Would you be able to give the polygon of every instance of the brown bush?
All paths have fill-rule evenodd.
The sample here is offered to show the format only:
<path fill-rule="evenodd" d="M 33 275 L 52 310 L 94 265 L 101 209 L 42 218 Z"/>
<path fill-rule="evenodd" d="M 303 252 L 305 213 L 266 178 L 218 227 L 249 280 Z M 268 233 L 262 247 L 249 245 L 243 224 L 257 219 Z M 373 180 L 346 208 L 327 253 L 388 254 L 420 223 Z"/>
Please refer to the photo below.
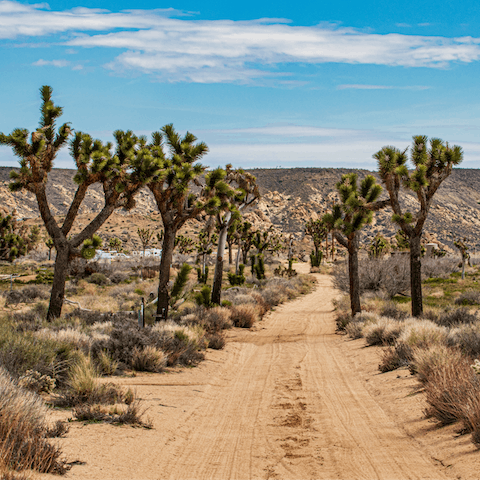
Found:
<path fill-rule="evenodd" d="M 480 394 L 480 377 L 475 374 L 470 365 L 471 362 L 464 357 L 458 356 L 451 356 L 449 361 L 431 370 L 428 375 L 428 380 L 425 386 L 426 400 L 428 404 L 427 415 L 436 419 L 440 424 L 445 425 L 459 421 L 463 421 L 468 431 L 480 431 L 480 410 L 468 412 L 468 408 L 479 408 L 480 404 L 476 401 Z"/>
<path fill-rule="evenodd" d="M 254 324 L 258 318 L 258 312 L 256 306 L 249 304 L 231 306 L 231 311 L 232 313 L 231 318 L 233 322 L 236 327 L 245 328 L 251 328 Z"/>
<path fill-rule="evenodd" d="M 67 469 L 65 462 L 60 458 L 61 452 L 59 448 L 48 441 L 48 426 L 46 422 L 46 407 L 38 395 L 18 387 L 4 369 L 0 367 L 0 466 L 17 470 L 31 469 L 43 473 L 65 473 Z"/>

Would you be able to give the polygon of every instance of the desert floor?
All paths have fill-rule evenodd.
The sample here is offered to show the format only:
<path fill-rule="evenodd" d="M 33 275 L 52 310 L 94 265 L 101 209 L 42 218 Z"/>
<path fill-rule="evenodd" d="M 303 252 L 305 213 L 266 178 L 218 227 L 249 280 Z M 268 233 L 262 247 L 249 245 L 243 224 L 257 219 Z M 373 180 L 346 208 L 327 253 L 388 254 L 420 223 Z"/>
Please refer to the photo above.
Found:
<path fill-rule="evenodd" d="M 351 340 L 335 333 L 332 301 L 337 294 L 328 276 L 317 275 L 318 286 L 314 292 L 278 307 L 252 329 L 230 331 L 226 348 L 221 351 L 208 351 L 206 361 L 197 367 L 164 374 L 139 374 L 135 377 L 115 378 L 116 382 L 132 387 L 143 401 L 154 427 L 150 430 L 121 426 L 73 422 L 66 438 L 59 441 L 69 461 L 77 461 L 65 478 L 71 479 L 194 479 L 237 480 L 256 479 L 370 479 L 436 479 L 449 478 L 480 479 L 480 454 L 467 435 L 459 436 L 456 425 L 440 429 L 424 417 L 424 399 L 416 381 L 405 368 L 381 375 L 377 368 L 381 348 L 366 348 L 363 340 Z M 54 411 L 54 418 L 67 418 L 68 411 Z M 44 479 L 54 479 L 52 475 L 42 475 Z"/>

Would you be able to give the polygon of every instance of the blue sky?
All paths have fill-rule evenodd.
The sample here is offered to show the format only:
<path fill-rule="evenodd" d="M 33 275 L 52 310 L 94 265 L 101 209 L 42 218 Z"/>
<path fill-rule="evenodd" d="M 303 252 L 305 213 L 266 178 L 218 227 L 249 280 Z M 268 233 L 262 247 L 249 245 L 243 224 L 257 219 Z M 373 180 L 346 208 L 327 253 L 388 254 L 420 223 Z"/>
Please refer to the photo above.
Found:
<path fill-rule="evenodd" d="M 332 1 L 222 2 L 180 0 L 164 3 L 145 1 L 52 1 L 48 3 L 31 3 L 0 0 L 0 131 L 7 133 L 19 126 L 33 130 L 38 123 L 39 86 L 52 85 L 56 103 L 64 107 L 63 121 L 70 121 L 74 128 L 108 141 L 115 129 L 130 129 L 139 134 L 148 134 L 171 122 L 180 131 L 190 130 L 211 149 L 203 162 L 213 168 L 229 163 L 244 167 L 347 167 L 377 169 L 371 155 L 385 145 L 408 146 L 413 135 L 424 134 L 463 146 L 465 157 L 462 167 L 480 168 L 480 8 L 475 0 L 451 1 Z M 0 147 L 0 166 L 19 164 L 8 148 Z M 57 167 L 74 167 L 65 148 L 56 161 Z"/>

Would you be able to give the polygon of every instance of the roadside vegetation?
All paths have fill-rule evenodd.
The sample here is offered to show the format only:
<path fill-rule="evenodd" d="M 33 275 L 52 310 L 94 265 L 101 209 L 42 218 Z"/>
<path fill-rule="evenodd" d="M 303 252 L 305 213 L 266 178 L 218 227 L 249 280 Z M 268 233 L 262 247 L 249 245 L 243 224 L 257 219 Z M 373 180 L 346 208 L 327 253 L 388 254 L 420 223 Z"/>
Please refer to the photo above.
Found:
<path fill-rule="evenodd" d="M 409 312 L 409 266 L 406 257 L 393 257 L 380 259 L 365 259 L 360 282 L 362 293 L 363 312 L 351 317 L 346 300 L 337 301 L 337 329 L 355 339 L 363 337 L 368 345 L 382 347 L 379 371 L 386 372 L 401 368 L 407 368 L 416 375 L 424 392 L 427 405 L 426 415 L 442 425 L 458 423 L 460 434 L 471 434 L 472 441 L 480 447 L 480 269 L 478 265 L 467 268 L 462 279 L 462 266 L 456 258 L 422 259 L 422 281 L 425 309 L 420 317 L 412 317 Z M 336 286 L 343 291 L 347 292 L 345 267 L 339 265 L 333 272 Z M 395 277 L 384 273 L 396 271 Z"/>

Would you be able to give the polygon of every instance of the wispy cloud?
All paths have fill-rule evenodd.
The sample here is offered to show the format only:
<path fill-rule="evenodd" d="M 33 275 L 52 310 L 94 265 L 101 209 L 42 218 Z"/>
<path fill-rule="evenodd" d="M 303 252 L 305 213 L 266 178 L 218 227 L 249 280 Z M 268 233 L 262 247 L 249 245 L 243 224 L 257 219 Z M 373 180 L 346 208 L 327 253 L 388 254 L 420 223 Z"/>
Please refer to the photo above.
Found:
<path fill-rule="evenodd" d="M 422 85 L 414 86 L 399 86 L 379 85 L 357 84 L 345 84 L 337 86 L 337 90 L 351 89 L 362 90 L 391 90 L 395 89 L 396 90 L 425 90 L 431 88 L 428 86 L 420 86 Z"/>
<path fill-rule="evenodd" d="M 38 66 L 52 66 L 61 68 L 70 66 L 70 62 L 66 60 L 46 60 L 40 59 L 35 62 L 31 65 Z"/>
<path fill-rule="evenodd" d="M 284 75 L 292 65 L 319 64 L 331 62 L 353 64 L 367 64 L 412 67 L 445 68 L 454 62 L 474 62 L 480 59 L 480 39 L 468 37 L 454 38 L 397 34 L 377 34 L 326 24 L 314 26 L 294 26 L 284 19 L 259 19 L 248 21 L 219 20 L 215 21 L 193 20 L 191 14 L 172 9 L 132 10 L 117 12 L 80 7 L 70 10 L 48 11 L 45 4 L 29 5 L 3 0 L 0 3 L 0 38 L 13 39 L 28 37 L 45 37 L 58 34 L 67 35 L 67 40 L 61 40 L 69 47 L 99 47 L 123 51 L 105 66 L 113 71 L 134 71 L 152 75 L 163 81 L 208 83 L 219 82 L 245 83 L 261 77 Z M 344 88 L 361 88 L 352 85 Z"/>

